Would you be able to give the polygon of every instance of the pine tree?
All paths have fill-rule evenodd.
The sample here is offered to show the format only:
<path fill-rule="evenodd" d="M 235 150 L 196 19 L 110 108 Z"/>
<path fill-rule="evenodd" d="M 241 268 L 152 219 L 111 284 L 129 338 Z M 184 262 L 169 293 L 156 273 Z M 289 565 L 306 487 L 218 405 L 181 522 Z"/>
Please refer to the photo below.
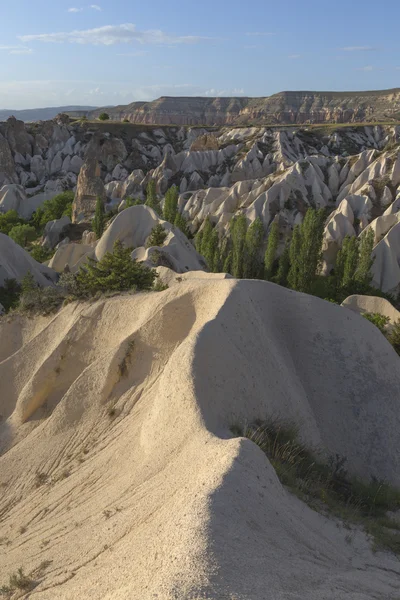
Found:
<path fill-rule="evenodd" d="M 274 280 L 278 284 L 282 286 L 286 286 L 287 284 L 288 276 L 290 268 L 290 245 L 287 241 L 284 250 L 279 260 L 279 262 L 277 274 Z"/>
<path fill-rule="evenodd" d="M 36 291 L 38 287 L 38 285 L 35 280 L 33 275 L 32 272 L 28 271 L 22 279 L 21 282 L 21 290 L 22 294 L 25 294 Z"/>
<path fill-rule="evenodd" d="M 165 197 L 163 213 L 164 220 L 168 221 L 169 223 L 174 224 L 178 211 L 178 202 L 179 194 L 177 186 L 173 185 L 174 186 L 170 187 L 166 193 Z"/>
<path fill-rule="evenodd" d="M 357 268 L 355 272 L 355 281 L 360 291 L 357 293 L 365 293 L 371 285 L 372 277 L 371 270 L 374 260 L 372 253 L 374 245 L 374 233 L 372 229 L 370 229 L 366 232 L 362 233 L 359 239 L 359 258 Z"/>
<path fill-rule="evenodd" d="M 93 221 L 93 230 L 95 233 L 98 240 L 101 237 L 104 231 L 105 225 L 105 211 L 104 204 L 101 198 L 97 197 L 96 205 L 95 210 L 95 215 Z"/>
<path fill-rule="evenodd" d="M 160 204 L 159 203 L 156 192 L 156 183 L 154 179 L 150 179 L 147 186 L 146 193 L 146 200 L 145 204 L 151 208 L 159 215 L 161 214 Z"/>
<path fill-rule="evenodd" d="M 290 268 L 287 279 L 289 287 L 293 289 L 298 289 L 299 273 L 299 265 L 298 261 L 301 248 L 301 235 L 300 226 L 298 223 L 294 228 L 290 244 L 289 254 L 290 264 Z"/>
<path fill-rule="evenodd" d="M 247 278 L 258 278 L 262 277 L 262 255 L 261 251 L 264 237 L 264 228 L 262 220 L 258 217 L 250 226 L 246 232 L 245 245 L 245 260 L 243 276 Z"/>
<path fill-rule="evenodd" d="M 245 260 L 245 251 L 246 241 L 247 223 L 245 215 L 239 215 L 231 220 L 230 227 L 232 246 L 232 275 L 237 278 L 242 278 L 243 276 Z"/>
<path fill-rule="evenodd" d="M 161 224 L 159 224 L 152 228 L 152 229 L 149 237 L 147 243 L 147 247 L 159 246 L 163 246 L 165 240 L 167 236 L 167 232 L 166 232 Z"/>
<path fill-rule="evenodd" d="M 114 245 L 112 254 L 108 251 L 98 263 L 93 259 L 89 259 L 88 263 L 81 267 L 76 276 L 76 280 L 80 295 L 93 295 L 97 292 L 116 291 L 123 291 L 135 288 L 142 290 L 151 288 L 157 276 L 155 271 L 141 264 L 131 258 L 132 248 L 124 248 L 121 242 L 117 240 Z"/>
<path fill-rule="evenodd" d="M 264 262 L 265 270 L 265 279 L 269 280 L 272 278 L 274 265 L 279 241 L 279 230 L 278 221 L 273 221 L 272 225 L 268 236 L 267 245 Z"/>

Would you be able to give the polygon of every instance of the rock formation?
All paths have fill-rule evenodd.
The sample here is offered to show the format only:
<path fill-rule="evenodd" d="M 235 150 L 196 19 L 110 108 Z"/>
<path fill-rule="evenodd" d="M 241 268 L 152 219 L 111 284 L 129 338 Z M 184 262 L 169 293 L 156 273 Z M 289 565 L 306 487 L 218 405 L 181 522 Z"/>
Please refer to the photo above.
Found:
<path fill-rule="evenodd" d="M 171 185 L 176 184 L 180 191 L 179 210 L 187 221 L 192 233 L 196 232 L 208 216 L 222 236 L 232 216 L 243 212 L 250 223 L 259 216 L 268 232 L 273 220 L 278 217 L 282 240 L 289 235 L 295 224 L 300 223 L 308 207 L 324 207 L 328 212 L 324 241 L 324 272 L 329 273 L 345 235 L 359 235 L 367 228 L 372 228 L 375 236 L 374 284 L 396 295 L 400 288 L 399 252 L 396 244 L 400 211 L 400 126 L 296 127 L 283 129 L 278 127 L 164 127 L 140 126 L 123 123 L 72 123 L 64 116 L 49 122 L 27 125 L 12 119 L 0 127 L 4 147 L 0 178 L 8 182 L 0 190 L 0 210 L 16 209 L 25 219 L 45 200 L 66 189 L 76 189 L 73 217 L 74 223 L 91 221 L 98 196 L 103 200 L 107 212 L 125 207 L 127 197 L 144 200 L 148 183 L 153 178 L 160 200 Z M 146 260 L 149 253 L 140 252 L 140 256 Z"/>
<path fill-rule="evenodd" d="M 15 279 L 20 282 L 27 273 L 31 273 L 38 284 L 42 286 L 48 286 L 57 280 L 57 275 L 55 271 L 37 262 L 22 248 L 17 244 L 7 235 L 0 233 L 0 286 L 3 286 L 6 279 Z"/>
<path fill-rule="evenodd" d="M 104 185 L 100 177 L 101 172 L 98 160 L 94 157 L 87 157 L 80 170 L 77 184 L 76 193 L 73 205 L 72 222 L 80 222 L 88 220 L 94 214 L 97 198 L 105 202 L 106 196 Z"/>
<path fill-rule="evenodd" d="M 400 88 L 390 90 L 357 92 L 314 92 L 310 91 L 282 92 L 266 98 L 230 97 L 209 98 L 205 97 L 162 97 L 151 102 L 137 102 L 124 106 L 102 108 L 85 112 L 89 118 L 96 118 L 106 110 L 111 119 L 118 120 L 128 119 L 133 123 L 156 125 L 182 125 L 186 126 L 201 125 L 210 126 L 260 124 L 270 124 L 341 123 L 398 120 L 400 105 Z"/>
<path fill-rule="evenodd" d="M 400 483 L 400 453 L 399 358 L 377 328 L 349 310 L 266 282 L 211 278 L 182 280 L 161 293 L 145 293 L 65 306 L 55 317 L 0 319 L 0 527 L 5 551 L 0 553 L 1 585 L 20 567 L 34 579 L 35 589 L 27 594 L 42 600 L 108 599 L 133 600 L 206 598 L 212 600 L 224 598 L 314 600 L 348 598 L 395 600 L 398 596 L 399 564 L 396 555 L 373 550 L 370 538 L 357 527 L 351 528 L 312 509 L 283 487 L 266 455 L 253 443 L 229 432 L 233 423 L 280 415 L 297 424 L 304 443 L 347 458 L 346 467 L 351 473 Z"/>

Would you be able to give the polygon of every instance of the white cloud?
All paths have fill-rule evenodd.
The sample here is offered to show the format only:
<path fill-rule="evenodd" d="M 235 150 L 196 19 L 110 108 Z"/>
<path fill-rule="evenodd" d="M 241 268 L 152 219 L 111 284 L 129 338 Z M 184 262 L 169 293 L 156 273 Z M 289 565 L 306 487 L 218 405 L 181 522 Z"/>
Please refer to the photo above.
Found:
<path fill-rule="evenodd" d="M 128 23 L 120 25 L 112 26 L 112 25 L 86 30 L 76 30 L 69 32 L 49 33 L 18 36 L 21 41 L 25 42 L 38 41 L 42 42 L 59 43 L 67 42 L 71 43 L 112 46 L 111 45 L 126 43 L 155 44 L 159 45 L 166 44 L 187 44 L 196 43 L 202 40 L 209 39 L 201 36 L 172 36 L 165 33 L 160 30 L 155 30 L 139 31 L 134 24 Z"/>
<path fill-rule="evenodd" d="M 128 57 L 136 57 L 143 56 L 149 53 L 146 51 L 142 50 L 144 51 L 131 52 L 125 53 L 117 53 L 117 56 Z"/>
<path fill-rule="evenodd" d="M 101 11 L 102 11 L 102 9 L 99 5 L 93 4 L 89 6 L 91 7 L 90 8 L 94 10 Z"/>
<path fill-rule="evenodd" d="M 272 32 L 271 32 L 248 32 L 244 35 L 249 36 L 272 36 L 276 34 Z"/>
<path fill-rule="evenodd" d="M 301 58 L 301 55 L 299 54 L 291 54 L 293 55 L 289 55 L 288 58 L 291 59 L 295 59 L 293 60 Z"/>
<path fill-rule="evenodd" d="M 348 46 L 350 47 L 345 47 L 341 48 L 342 51 L 351 52 L 359 52 L 359 51 L 363 52 L 368 51 L 373 51 L 377 49 L 375 47 L 367 46 Z"/>
<path fill-rule="evenodd" d="M 20 46 L 0 46 L 0 51 L 7 51 L 9 55 L 27 54 L 31 54 L 33 53 L 32 49 L 28 48 L 29 47 L 18 45 Z"/>
<path fill-rule="evenodd" d="M 370 72 L 374 70 L 375 70 L 375 66 L 374 68 L 372 65 L 368 65 L 360 68 L 358 68 L 355 70 L 366 72 Z"/>
<path fill-rule="evenodd" d="M 71 13 L 75 13 L 82 12 L 83 10 L 83 8 L 79 8 L 71 7 L 73 8 L 69 8 L 67 12 Z"/>
<path fill-rule="evenodd" d="M 242 88 L 238 89 L 236 88 L 232 90 L 219 90 L 214 88 L 210 88 L 212 89 L 207 90 L 201 94 L 200 93 L 201 96 L 214 97 L 224 97 L 239 96 L 244 95 L 244 89 Z"/>
<path fill-rule="evenodd" d="M 28 55 L 33 53 L 33 50 L 28 48 L 24 49 L 15 49 L 10 51 L 9 54 L 14 55 Z"/>

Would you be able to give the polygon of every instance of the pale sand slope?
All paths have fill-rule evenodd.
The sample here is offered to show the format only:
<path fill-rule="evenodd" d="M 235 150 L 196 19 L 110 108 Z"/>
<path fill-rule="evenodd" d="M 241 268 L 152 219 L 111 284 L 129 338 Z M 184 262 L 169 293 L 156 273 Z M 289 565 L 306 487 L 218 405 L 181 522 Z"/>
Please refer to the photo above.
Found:
<path fill-rule="evenodd" d="M 88 305 L 67 305 L 55 318 L 0 320 L 1 443 L 0 472 L 0 585 L 20 566 L 30 573 L 44 561 L 52 561 L 28 597 L 33 600 L 145 600 L 149 599 L 334 600 L 394 599 L 399 597 L 400 563 L 393 555 L 373 552 L 363 532 L 350 533 L 341 525 L 314 512 L 283 488 L 264 454 L 248 439 L 230 439 L 229 424 L 239 419 L 281 414 L 299 422 L 304 439 L 348 458 L 348 467 L 364 475 L 375 475 L 399 483 L 400 401 L 400 361 L 390 345 L 372 324 L 344 308 L 264 282 L 205 279 L 184 281 L 163 292 L 118 297 Z M 48 483 L 35 488 L 36 472 L 47 474 Z M 113 420 L 106 411 L 115 402 L 117 415 Z"/>

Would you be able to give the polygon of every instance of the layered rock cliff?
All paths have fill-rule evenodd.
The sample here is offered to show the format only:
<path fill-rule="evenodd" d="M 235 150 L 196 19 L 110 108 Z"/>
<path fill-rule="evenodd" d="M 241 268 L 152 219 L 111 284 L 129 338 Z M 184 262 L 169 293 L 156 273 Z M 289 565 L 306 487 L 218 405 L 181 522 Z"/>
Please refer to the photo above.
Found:
<path fill-rule="evenodd" d="M 238 97 L 234 98 L 226 97 L 211 98 L 201 97 L 163 97 L 151 102 L 135 102 L 129 105 L 91 111 L 86 112 L 89 118 L 97 118 L 105 109 L 112 120 L 128 120 L 133 123 L 167 125 L 204 125 L 209 126 L 220 125 L 271 124 L 337 123 L 400 121 L 400 89 L 393 90 L 354 92 L 326 92 L 296 91 L 282 92 L 269 97 L 259 98 Z"/>

